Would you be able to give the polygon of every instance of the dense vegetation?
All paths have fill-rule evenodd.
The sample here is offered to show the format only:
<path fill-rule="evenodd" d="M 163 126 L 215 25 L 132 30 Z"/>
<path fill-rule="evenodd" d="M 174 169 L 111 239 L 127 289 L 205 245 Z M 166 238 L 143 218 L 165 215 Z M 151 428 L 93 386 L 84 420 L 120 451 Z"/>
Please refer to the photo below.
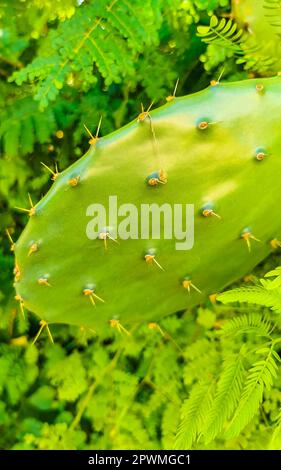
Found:
<path fill-rule="evenodd" d="M 280 251 L 277 244 L 271 257 L 238 285 L 238 290 L 222 294 L 220 303 L 212 299 L 191 311 L 175 313 L 156 324 L 134 326 L 130 335 L 108 328 L 97 337 L 93 331 L 66 326 L 52 325 L 53 345 L 44 331 L 35 345 L 31 343 L 38 330 L 38 319 L 30 313 L 23 318 L 20 306 L 14 297 L 13 282 L 14 259 L 6 229 L 16 241 L 28 219 L 14 207 L 28 207 L 28 194 L 37 201 L 50 185 L 50 175 L 41 162 L 53 169 L 63 169 L 80 157 L 89 146 L 84 124 L 94 133 L 102 113 L 103 120 L 100 134 L 104 135 L 124 125 L 139 114 L 142 104 L 162 104 L 173 91 L 178 77 L 177 95 L 198 91 L 219 78 L 228 81 L 276 74 L 279 69 L 278 54 L 270 54 L 270 44 L 246 30 L 231 15 L 230 0 L 98 0 L 58 0 L 0 0 L 0 136 L 1 141 L 0 184 L 0 447 L 6 449 L 113 449 L 134 448 L 281 449 L 281 390 L 280 367 L 281 290 Z M 269 6 L 277 24 L 280 7 L 277 2 L 266 0 L 265 6 Z M 274 269 L 266 279 L 258 280 Z"/>

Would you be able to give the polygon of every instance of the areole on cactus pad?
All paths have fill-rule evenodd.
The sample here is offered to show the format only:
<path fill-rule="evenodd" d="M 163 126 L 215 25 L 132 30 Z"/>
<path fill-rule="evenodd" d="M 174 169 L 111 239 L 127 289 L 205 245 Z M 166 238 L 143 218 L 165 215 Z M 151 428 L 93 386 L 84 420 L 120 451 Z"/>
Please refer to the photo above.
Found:
<path fill-rule="evenodd" d="M 94 141 L 86 155 L 60 174 L 55 173 L 53 186 L 44 198 L 29 210 L 29 222 L 14 247 L 16 260 L 15 285 L 18 301 L 48 323 L 64 323 L 89 327 L 98 332 L 106 323 L 128 325 L 137 322 L 154 322 L 167 315 L 202 302 L 209 295 L 217 293 L 232 282 L 249 272 L 277 246 L 281 237 L 280 203 L 281 163 L 281 76 L 225 84 L 217 83 L 203 91 L 186 97 L 170 99 L 162 108 L 143 113 L 134 121 L 118 131 Z M 192 250 L 175 250 L 175 240 L 145 240 L 141 239 L 111 240 L 107 234 L 91 241 L 85 233 L 89 218 L 86 214 L 87 207 L 96 202 L 107 207 L 109 195 L 116 195 L 120 204 L 131 203 L 138 206 L 143 203 L 195 204 L 195 242 Z"/>

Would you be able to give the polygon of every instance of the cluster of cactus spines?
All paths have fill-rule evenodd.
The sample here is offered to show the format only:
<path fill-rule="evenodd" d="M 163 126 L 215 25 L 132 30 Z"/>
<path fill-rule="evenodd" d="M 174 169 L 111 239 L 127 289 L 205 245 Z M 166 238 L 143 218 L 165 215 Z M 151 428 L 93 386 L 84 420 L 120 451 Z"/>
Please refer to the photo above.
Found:
<path fill-rule="evenodd" d="M 280 14 L 280 4 L 279 0 L 232 0 L 232 15 L 241 27 L 249 32 L 253 37 L 262 55 L 272 61 L 270 68 L 271 71 L 281 71 L 281 50 L 280 35 L 281 31 Z"/>
<path fill-rule="evenodd" d="M 41 330 L 53 323 L 65 323 L 88 327 L 97 332 L 107 324 L 123 333 L 132 322 L 147 322 L 153 325 L 162 317 L 202 302 L 208 295 L 213 302 L 216 293 L 251 270 L 274 249 L 279 249 L 281 233 L 280 205 L 281 157 L 280 152 L 281 76 L 224 84 L 217 82 L 201 92 L 186 97 L 169 99 L 164 107 L 154 110 L 142 111 L 135 121 L 106 137 L 95 137 L 85 156 L 63 172 L 56 171 L 52 174 L 53 184 L 47 195 L 34 206 L 30 198 L 29 221 L 19 240 L 11 243 L 16 256 L 15 273 L 16 298 L 22 306 L 37 314 L 41 321 Z M 99 203 L 107 208 L 109 195 L 117 195 L 119 204 L 132 203 L 139 207 L 143 203 L 195 204 L 195 244 L 193 249 L 186 251 L 175 251 L 175 240 L 153 240 L 133 239 L 121 240 L 111 235 L 110 227 L 105 228 L 97 239 L 89 240 L 86 235 L 86 226 L 89 220 L 85 211 L 90 204 Z"/>

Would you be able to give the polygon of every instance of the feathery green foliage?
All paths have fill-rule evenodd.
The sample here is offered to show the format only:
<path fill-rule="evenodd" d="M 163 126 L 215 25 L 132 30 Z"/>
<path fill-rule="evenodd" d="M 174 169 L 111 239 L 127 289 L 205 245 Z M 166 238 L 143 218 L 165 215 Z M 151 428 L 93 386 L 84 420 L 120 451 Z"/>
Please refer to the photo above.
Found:
<path fill-rule="evenodd" d="M 196 343 L 192 346 L 193 354 L 188 354 L 188 358 L 196 362 L 196 368 L 202 370 L 202 364 L 197 360 L 198 354 L 203 360 L 204 352 L 208 351 L 209 359 L 205 375 L 210 378 L 202 383 L 199 373 L 188 399 L 183 403 L 181 411 L 181 420 L 178 428 L 176 444 L 180 448 L 190 447 L 193 443 L 197 449 L 196 441 L 200 448 L 221 439 L 225 439 L 230 442 L 241 435 L 243 431 L 253 420 L 263 403 L 265 390 L 271 391 L 280 374 L 280 366 L 279 345 L 281 341 L 280 328 L 269 313 L 250 312 L 235 317 L 223 323 L 216 335 L 220 342 L 221 353 L 224 359 L 220 370 L 215 366 L 218 356 L 211 352 L 217 349 L 214 343 L 207 345 L 205 341 Z M 241 287 L 219 295 L 218 299 L 224 303 L 240 301 L 257 304 L 267 307 L 273 307 L 266 294 L 270 292 L 280 299 L 279 285 L 276 281 L 280 276 L 280 267 L 266 274 L 268 276 L 276 276 L 275 280 L 265 282 L 263 279 L 261 287 L 254 286 L 246 288 Z M 205 391 L 214 385 L 213 398 L 204 406 Z M 279 420 L 276 425 L 275 435 L 278 435 Z M 272 446 L 274 440 L 270 440 L 267 445 Z M 188 369 L 191 373 L 193 368 L 187 365 Z"/>
<path fill-rule="evenodd" d="M 250 313 L 246 315 L 246 314 L 235 317 L 223 325 L 220 331 L 220 334 L 227 335 L 234 335 L 253 332 L 258 335 L 267 337 L 271 334 L 274 327 L 271 322 L 268 316 L 264 316 L 258 313 Z M 225 293 L 221 295 L 224 296 L 229 293 Z"/>
<path fill-rule="evenodd" d="M 254 71 L 261 73 L 267 73 L 274 69 L 277 59 L 269 56 L 260 48 L 258 39 L 253 36 L 248 32 L 239 27 L 235 20 L 223 18 L 219 20 L 214 14 L 210 20 L 210 26 L 197 26 L 198 36 L 207 44 L 216 48 L 221 48 L 232 57 L 238 57 L 235 62 L 238 64 L 243 64 L 244 69 Z M 203 61 L 206 61 L 206 56 L 203 56 Z"/>
<path fill-rule="evenodd" d="M 52 135 L 57 127 L 56 120 L 53 110 L 49 109 L 44 112 L 40 112 L 37 105 L 31 97 L 27 97 L 18 102 L 19 106 L 15 106 L 15 103 L 13 102 L 3 110 L 2 115 L 3 120 L 0 127 L 0 139 L 2 139 L 3 149 L 7 157 L 12 157 L 23 156 L 32 152 L 36 142 L 43 144 L 50 142 Z"/>
<path fill-rule="evenodd" d="M 207 423 L 203 423 L 203 430 L 205 427 L 204 436 L 207 443 L 214 440 L 217 435 L 220 434 L 226 421 L 228 420 L 235 410 L 240 397 L 242 386 L 244 380 L 245 372 L 243 360 L 244 358 L 243 353 L 245 353 L 245 348 L 243 344 L 238 354 L 235 354 L 227 356 L 224 362 L 217 386 L 216 394 L 210 410 L 208 414 L 208 419 Z"/>
<path fill-rule="evenodd" d="M 62 22 L 56 30 L 51 29 L 42 45 L 42 54 L 24 68 L 14 73 L 10 79 L 20 85 L 27 81 L 35 83 L 35 90 L 34 97 L 40 104 L 40 108 L 45 108 L 49 101 L 53 101 L 65 85 L 71 86 L 78 81 L 84 91 L 96 84 L 98 77 L 93 71 L 93 67 L 97 69 L 107 86 L 113 83 L 120 83 L 122 78 L 131 81 L 136 74 L 136 64 L 138 55 L 145 52 L 147 47 L 154 48 L 158 46 L 160 40 L 159 31 L 165 17 L 173 16 L 170 2 L 153 2 L 149 0 L 136 0 L 133 4 L 126 0 L 102 0 L 83 4 L 69 20 Z M 181 2 L 173 2 L 173 10 L 181 9 Z"/>
<path fill-rule="evenodd" d="M 215 44 L 226 48 L 230 48 L 230 50 L 239 55 L 244 54 L 243 45 L 247 40 L 248 36 L 243 30 L 239 29 L 237 24 L 233 20 L 229 19 L 223 18 L 219 20 L 214 14 L 210 20 L 210 26 L 198 26 L 197 31 L 199 36 L 204 42 L 208 44 L 215 43 Z"/>
<path fill-rule="evenodd" d="M 241 303 L 244 302 L 251 303 L 264 306 L 269 307 L 276 312 L 281 313 L 281 291 L 279 288 L 275 289 L 269 289 L 268 284 L 264 284 L 263 286 L 256 286 L 251 288 L 243 287 L 224 293 L 219 296 L 219 300 L 223 301 L 225 303 L 232 302 L 236 301 Z"/>
<path fill-rule="evenodd" d="M 175 443 L 176 448 L 188 449 L 192 447 L 193 441 L 199 437 L 202 431 L 206 417 L 210 412 L 212 406 L 214 387 L 214 383 L 207 381 L 197 382 L 192 389 L 188 400 L 185 401 L 181 409 L 181 419 Z"/>
<path fill-rule="evenodd" d="M 274 343 L 271 343 L 269 346 L 265 345 L 261 349 L 256 350 L 256 354 L 259 355 L 259 360 L 253 363 L 252 367 L 248 371 L 246 380 L 240 397 L 238 406 L 226 432 L 226 437 L 229 438 L 237 436 L 241 431 L 250 421 L 258 410 L 263 398 L 264 387 L 270 390 L 273 384 L 273 379 L 276 378 L 278 368 L 277 363 L 280 359 L 274 348 Z"/>

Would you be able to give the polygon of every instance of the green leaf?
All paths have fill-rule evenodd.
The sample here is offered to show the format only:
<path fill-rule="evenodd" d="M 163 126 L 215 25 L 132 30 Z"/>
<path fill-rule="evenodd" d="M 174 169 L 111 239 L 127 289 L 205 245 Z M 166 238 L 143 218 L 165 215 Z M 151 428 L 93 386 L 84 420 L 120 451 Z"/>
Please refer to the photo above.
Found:
<path fill-rule="evenodd" d="M 58 391 L 58 396 L 60 400 L 66 400 L 71 402 L 76 400 L 87 388 L 86 373 L 85 369 L 83 366 L 80 356 L 78 352 L 74 352 L 69 356 L 62 360 L 57 362 L 48 372 L 48 376 L 51 380 L 51 384 L 57 387 Z"/>

